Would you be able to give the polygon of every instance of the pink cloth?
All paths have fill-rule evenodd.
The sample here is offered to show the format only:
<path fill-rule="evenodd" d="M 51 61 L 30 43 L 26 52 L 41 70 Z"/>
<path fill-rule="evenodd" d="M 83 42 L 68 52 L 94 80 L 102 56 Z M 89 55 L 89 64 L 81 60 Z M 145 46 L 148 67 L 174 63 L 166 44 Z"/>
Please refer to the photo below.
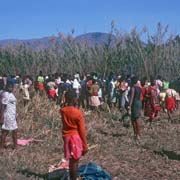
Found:
<path fill-rule="evenodd" d="M 65 161 L 67 162 L 61 162 L 58 166 L 59 169 L 69 169 L 69 161 Z"/>
<path fill-rule="evenodd" d="M 98 96 L 92 96 L 91 95 L 89 104 L 92 106 L 96 107 L 100 106 L 100 101 Z"/>
<path fill-rule="evenodd" d="M 29 139 L 18 139 L 17 142 L 18 145 L 25 146 L 29 144 L 31 142 L 40 142 L 43 140 L 38 140 L 31 138 Z"/>
<path fill-rule="evenodd" d="M 82 142 L 82 141 L 79 135 L 71 135 L 73 136 L 69 136 L 63 137 L 64 142 L 64 146 L 65 158 L 69 159 L 71 158 L 75 159 L 79 159 L 81 157 L 83 149 Z"/>

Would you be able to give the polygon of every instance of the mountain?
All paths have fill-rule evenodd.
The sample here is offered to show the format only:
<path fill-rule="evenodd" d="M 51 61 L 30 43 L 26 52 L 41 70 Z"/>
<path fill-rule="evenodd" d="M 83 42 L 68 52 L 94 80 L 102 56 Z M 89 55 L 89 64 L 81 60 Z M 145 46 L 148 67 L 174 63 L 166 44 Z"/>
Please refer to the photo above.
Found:
<path fill-rule="evenodd" d="M 36 39 L 32 39 L 22 40 L 14 39 L 0 40 L 0 46 L 4 48 L 8 46 L 12 46 L 15 47 L 19 45 L 23 45 L 23 44 L 32 48 L 36 50 L 47 48 L 52 46 L 52 42 L 55 42 L 60 44 L 63 43 L 64 39 L 59 37 L 53 36 L 51 37 L 47 37 Z M 110 34 L 106 33 L 96 32 L 92 32 L 94 33 L 89 33 L 77 36 L 72 39 L 73 41 L 82 44 L 80 43 L 85 43 L 89 45 L 89 46 L 93 46 L 98 45 L 107 44 L 109 41 Z M 115 37 L 113 34 L 112 39 L 114 41 L 115 41 Z"/>
<path fill-rule="evenodd" d="M 94 33 L 89 33 L 78 36 L 75 39 L 75 41 L 79 43 L 83 43 L 84 42 L 90 45 L 97 45 L 108 44 L 108 43 L 111 37 L 112 42 L 115 42 L 116 37 L 113 35 L 111 36 L 110 34 L 106 33 L 96 32 L 92 32 Z"/>
<path fill-rule="evenodd" d="M 37 50 L 50 47 L 51 45 L 51 38 L 53 37 L 43 37 L 45 38 L 33 39 L 22 40 L 14 39 L 0 40 L 0 46 L 6 48 L 4 47 L 11 46 L 15 47 L 21 45 L 25 45 L 34 49 L 38 49 Z"/>

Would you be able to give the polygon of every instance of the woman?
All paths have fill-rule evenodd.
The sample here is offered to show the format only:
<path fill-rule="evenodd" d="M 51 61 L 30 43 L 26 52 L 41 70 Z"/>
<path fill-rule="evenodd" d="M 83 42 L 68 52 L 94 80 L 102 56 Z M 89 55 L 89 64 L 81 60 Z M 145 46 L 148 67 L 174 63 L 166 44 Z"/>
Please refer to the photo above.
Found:
<path fill-rule="evenodd" d="M 158 89 L 156 85 L 155 86 L 155 81 L 152 79 L 151 78 L 150 84 L 147 88 L 145 92 L 145 100 L 144 115 L 148 117 L 149 117 L 150 126 L 152 126 L 152 123 L 155 118 L 157 115 L 160 109 L 160 105 L 158 95 Z"/>
<path fill-rule="evenodd" d="M 90 100 L 89 105 L 93 108 L 98 108 L 100 106 L 100 102 L 98 94 L 99 90 L 99 86 L 96 80 L 93 79 L 92 81 L 92 85 L 90 89 Z"/>
<path fill-rule="evenodd" d="M 140 138 L 140 123 L 139 118 L 141 114 L 142 103 L 141 100 L 141 94 L 142 92 L 140 86 L 139 88 L 138 79 L 135 77 L 133 77 L 132 81 L 133 87 L 131 89 L 131 93 L 129 106 L 129 110 L 131 114 L 131 119 L 133 127 L 134 132 L 134 136 L 135 140 L 139 142 Z"/>
<path fill-rule="evenodd" d="M 13 93 L 13 85 L 11 84 L 7 84 L 5 92 L 3 94 L 2 101 L 3 109 L 4 109 L 3 113 L 3 117 L 4 121 L 2 126 L 1 143 L 0 148 L 4 148 L 5 144 L 6 137 L 10 130 L 11 132 L 12 130 L 12 137 L 14 145 L 14 148 L 18 147 L 17 146 L 17 130 L 18 128 L 16 118 L 16 99 Z"/>

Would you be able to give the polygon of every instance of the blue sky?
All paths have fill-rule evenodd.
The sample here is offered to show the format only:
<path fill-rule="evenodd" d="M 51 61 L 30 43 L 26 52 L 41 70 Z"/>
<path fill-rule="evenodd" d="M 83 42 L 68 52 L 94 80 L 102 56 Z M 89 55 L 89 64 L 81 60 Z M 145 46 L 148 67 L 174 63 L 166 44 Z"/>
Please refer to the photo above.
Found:
<path fill-rule="evenodd" d="M 180 34 L 180 23 L 179 19 L 180 15 L 180 0 L 0 0 L 0 40 L 5 39 L 24 39 L 39 38 L 47 36 L 56 35 L 60 32 L 67 34 L 74 28 L 75 30 L 74 36 L 90 32 L 109 32 L 111 21 L 114 20 L 117 28 L 121 32 L 130 32 L 131 29 L 136 26 L 139 31 L 146 25 L 152 34 L 155 32 L 157 23 L 161 22 L 163 26 L 169 24 L 169 32 L 173 34 Z"/>

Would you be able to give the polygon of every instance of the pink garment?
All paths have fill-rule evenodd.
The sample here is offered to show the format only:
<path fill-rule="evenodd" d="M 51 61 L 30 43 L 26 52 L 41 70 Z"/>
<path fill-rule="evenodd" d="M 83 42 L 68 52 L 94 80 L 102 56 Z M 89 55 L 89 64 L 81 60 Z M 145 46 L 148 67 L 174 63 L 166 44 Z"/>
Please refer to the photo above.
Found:
<path fill-rule="evenodd" d="M 92 106 L 98 107 L 100 105 L 100 101 L 98 96 L 91 96 L 90 99 L 89 105 Z"/>
<path fill-rule="evenodd" d="M 31 138 L 29 139 L 19 139 L 17 140 L 17 144 L 23 146 L 29 145 L 30 142 L 40 142 L 43 140 L 38 140 Z"/>
<path fill-rule="evenodd" d="M 69 136 L 63 137 L 64 142 L 64 146 L 65 158 L 69 159 L 72 158 L 76 160 L 80 158 L 82 154 L 83 149 L 82 142 L 82 141 L 79 135 L 71 135 L 73 136 Z"/>

